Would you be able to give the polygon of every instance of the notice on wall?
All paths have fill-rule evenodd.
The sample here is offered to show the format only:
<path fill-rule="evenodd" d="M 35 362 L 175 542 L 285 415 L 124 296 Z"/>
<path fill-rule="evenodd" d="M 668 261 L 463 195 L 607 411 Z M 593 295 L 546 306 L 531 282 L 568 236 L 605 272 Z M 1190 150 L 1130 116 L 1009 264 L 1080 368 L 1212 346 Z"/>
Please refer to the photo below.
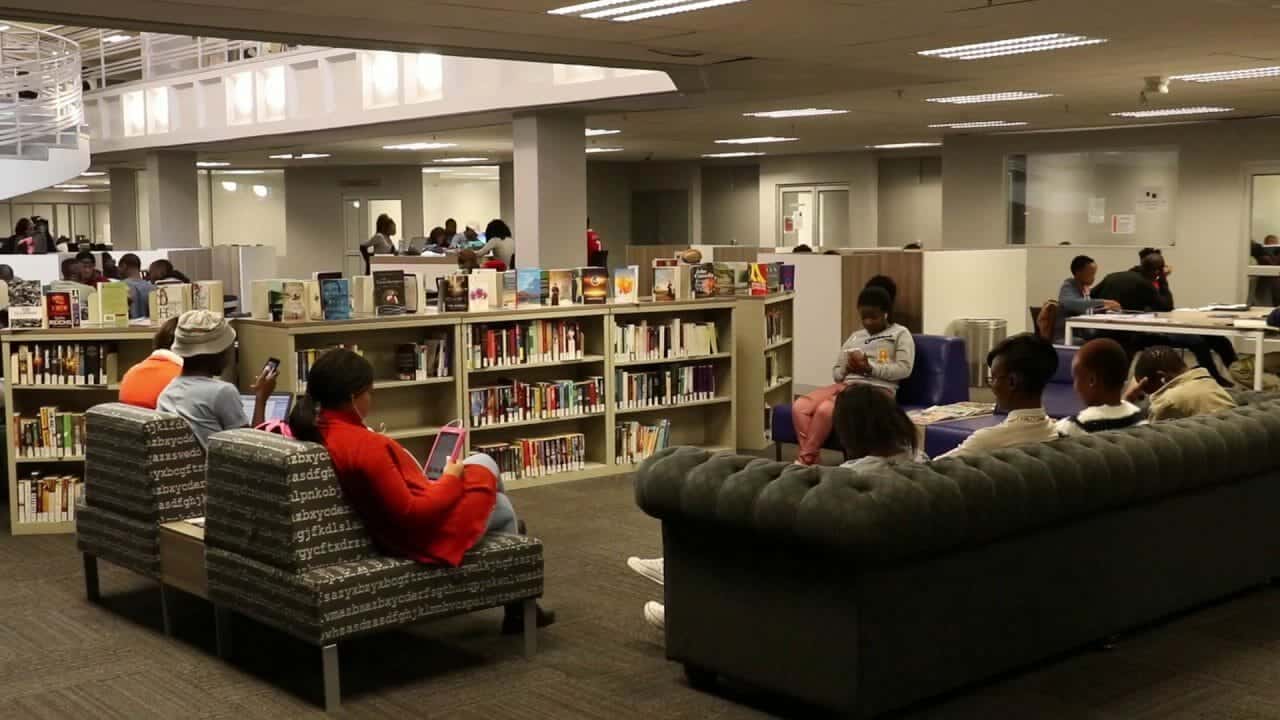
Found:
<path fill-rule="evenodd" d="M 1111 226 L 1111 234 L 1128 235 L 1135 234 L 1136 230 L 1136 215 L 1130 214 L 1118 214 L 1112 215 Z"/>
<path fill-rule="evenodd" d="M 1168 199 L 1164 188 L 1159 186 L 1147 186 L 1142 189 L 1136 201 L 1136 206 L 1139 211 L 1153 212 L 1165 210 L 1168 206 Z"/>
<path fill-rule="evenodd" d="M 1106 221 L 1106 199 L 1103 197 L 1090 197 L 1088 207 L 1088 222 L 1091 224 L 1104 224 Z"/>

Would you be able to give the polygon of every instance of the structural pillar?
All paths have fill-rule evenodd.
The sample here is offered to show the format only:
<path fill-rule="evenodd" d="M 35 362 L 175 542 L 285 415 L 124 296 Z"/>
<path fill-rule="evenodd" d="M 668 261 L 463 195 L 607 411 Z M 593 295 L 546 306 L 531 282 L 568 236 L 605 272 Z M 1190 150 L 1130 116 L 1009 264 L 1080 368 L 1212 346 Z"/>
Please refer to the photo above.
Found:
<path fill-rule="evenodd" d="M 514 233 L 518 232 L 515 221 L 514 163 L 501 163 L 499 167 L 499 215 L 511 228 Z"/>
<path fill-rule="evenodd" d="M 138 172 L 131 168 L 113 168 L 108 171 L 111 189 L 110 201 L 110 240 L 114 249 L 129 250 L 139 249 L 139 217 Z"/>
<path fill-rule="evenodd" d="M 585 235 L 587 210 L 584 118 L 580 113 L 541 112 L 516 116 L 513 123 L 514 157 L 514 195 L 516 263 L 520 267 L 567 268 L 582 266 L 587 262 Z"/>
<path fill-rule="evenodd" d="M 148 224 L 152 248 L 163 248 L 200 247 L 198 188 L 195 152 L 164 151 L 147 155 L 147 171 L 143 179 L 149 184 L 146 190 Z"/>

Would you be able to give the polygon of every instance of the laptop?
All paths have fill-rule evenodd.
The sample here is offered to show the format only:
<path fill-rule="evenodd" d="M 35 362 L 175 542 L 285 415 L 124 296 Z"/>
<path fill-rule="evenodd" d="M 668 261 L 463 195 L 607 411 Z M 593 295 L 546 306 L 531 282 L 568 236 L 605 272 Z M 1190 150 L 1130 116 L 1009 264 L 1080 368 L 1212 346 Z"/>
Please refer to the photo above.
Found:
<path fill-rule="evenodd" d="M 265 407 L 264 422 L 279 421 L 287 420 L 292 401 L 292 395 L 288 393 L 273 393 L 268 397 Z M 252 418 L 256 403 L 256 396 L 252 394 L 242 393 L 241 398 L 246 417 Z"/>

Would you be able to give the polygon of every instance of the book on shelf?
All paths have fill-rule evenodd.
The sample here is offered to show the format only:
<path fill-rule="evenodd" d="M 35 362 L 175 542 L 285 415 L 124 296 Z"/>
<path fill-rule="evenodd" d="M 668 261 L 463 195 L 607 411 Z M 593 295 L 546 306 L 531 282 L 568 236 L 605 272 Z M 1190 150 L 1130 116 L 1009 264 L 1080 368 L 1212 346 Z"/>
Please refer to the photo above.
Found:
<path fill-rule="evenodd" d="M 713 263 L 702 263 L 692 267 L 692 275 L 693 297 L 697 299 L 711 298 L 717 296 L 718 280 Z"/>
<path fill-rule="evenodd" d="M 786 339 L 787 335 L 785 314 L 783 310 L 772 308 L 766 308 L 765 315 L 766 333 L 765 344 L 772 344 Z"/>
<path fill-rule="evenodd" d="M 454 273 L 437 278 L 437 303 L 439 312 L 467 312 L 469 308 L 469 276 L 462 273 Z"/>
<path fill-rule="evenodd" d="M 643 423 L 636 421 L 615 423 L 615 448 L 616 462 L 621 465 L 641 462 L 660 450 L 669 446 L 671 425 L 669 419 L 662 419 L 655 423 Z"/>
<path fill-rule="evenodd" d="M 546 271 L 547 282 L 544 297 L 545 304 L 549 306 L 562 306 L 573 305 L 576 293 L 574 271 L 566 269 L 555 269 Z"/>
<path fill-rule="evenodd" d="M 795 290 L 795 275 L 796 267 L 792 264 L 782 264 L 780 268 L 780 278 L 781 290 L 789 292 Z"/>
<path fill-rule="evenodd" d="M 422 380 L 449 376 L 449 357 L 447 340 L 442 339 L 429 339 L 421 343 L 403 343 L 396 346 L 395 354 L 398 380 Z"/>
<path fill-rule="evenodd" d="M 350 291 L 352 311 L 358 315 L 374 315 L 376 308 L 374 301 L 374 283 L 371 275 L 357 275 L 350 279 Z"/>
<path fill-rule="evenodd" d="M 16 482 L 16 520 L 21 524 L 63 522 L 75 521 L 75 504 L 83 498 L 83 483 L 81 477 L 74 475 L 44 475 L 38 472 L 33 472 Z"/>
<path fill-rule="evenodd" d="M 351 318 L 351 302 L 349 282 L 346 278 L 323 278 L 318 281 L 319 285 L 323 318 L 325 320 L 346 320 Z"/>
<path fill-rule="evenodd" d="M 498 274 L 496 270 L 489 268 L 479 268 L 472 271 L 469 275 L 469 311 L 484 311 L 502 308 L 502 301 L 503 277 Z"/>
<path fill-rule="evenodd" d="M 79 325 L 78 313 L 73 314 L 72 301 L 72 292 L 66 291 L 48 292 L 45 296 L 47 325 L 51 329 L 62 329 L 71 328 Z"/>
<path fill-rule="evenodd" d="M 617 360 L 655 360 L 715 354 L 719 353 L 718 332 L 714 322 L 692 322 L 673 318 L 665 322 L 650 323 L 646 320 L 636 323 L 616 326 L 614 334 L 614 355 Z"/>
<path fill-rule="evenodd" d="M 281 316 L 281 321 L 303 321 L 309 319 L 308 303 L 310 294 L 306 281 L 296 280 L 290 280 L 282 283 Z"/>
<path fill-rule="evenodd" d="M 639 266 L 635 265 L 615 268 L 613 279 L 613 298 L 615 303 L 637 303 Z"/>
<path fill-rule="evenodd" d="M 372 273 L 376 313 L 379 316 L 401 315 L 406 313 L 406 293 L 405 278 L 403 270 L 377 270 Z"/>
<path fill-rule="evenodd" d="M 765 377 L 766 387 L 771 387 L 777 383 L 780 377 L 779 369 L 780 365 L 779 358 L 779 354 L 777 350 L 772 350 L 764 353 Z"/>
<path fill-rule="evenodd" d="M 657 407 L 695 401 L 712 399 L 716 397 L 716 370 L 713 364 L 700 364 L 632 372 L 620 369 L 616 371 L 615 400 L 617 409 Z"/>
<path fill-rule="evenodd" d="M 468 394 L 471 427 L 476 428 L 531 420 L 575 417 L 604 410 L 604 377 L 593 376 L 583 380 L 557 380 L 529 383 L 516 381 L 506 384 L 470 389 Z"/>
<path fill-rule="evenodd" d="M 191 283 L 192 297 L 192 309 L 205 310 L 221 315 L 225 312 L 224 286 L 222 281 L 216 280 L 202 280 Z"/>
<path fill-rule="evenodd" d="M 306 318 L 311 321 L 322 321 L 324 318 L 323 307 L 319 281 L 315 280 L 304 281 L 306 292 Z"/>
<path fill-rule="evenodd" d="M 90 298 L 90 320 L 106 327 L 127 327 L 129 322 L 129 286 L 123 282 L 106 282 L 99 284 L 97 293 Z"/>
<path fill-rule="evenodd" d="M 466 356 L 469 369 L 517 366 L 525 364 L 577 360 L 583 357 L 585 339 L 580 321 L 575 320 L 532 320 L 497 324 L 473 324 L 468 327 Z"/>
<path fill-rule="evenodd" d="M 521 268 L 516 270 L 517 278 L 516 307 L 520 308 L 541 305 L 543 296 L 542 287 L 542 271 L 537 268 Z"/>
<path fill-rule="evenodd" d="M 769 293 L 768 286 L 768 268 L 766 263 L 748 263 L 749 277 L 749 295 L 754 296 L 764 296 Z"/>
<path fill-rule="evenodd" d="M 655 265 L 652 270 L 653 274 L 653 300 L 661 302 L 687 300 L 692 298 L 692 274 L 693 266 L 684 264 L 668 265 L 656 265 L 660 261 L 655 259 Z"/>
<path fill-rule="evenodd" d="M 279 304 L 282 296 L 284 278 L 253 280 L 250 287 L 250 296 L 248 304 L 253 319 L 270 321 L 272 319 L 271 308 L 272 304 Z M 242 307 L 244 303 L 242 298 Z"/>
<path fill-rule="evenodd" d="M 35 417 L 23 417 L 21 413 L 13 413 L 11 428 L 15 438 L 16 458 L 55 458 L 84 456 L 85 422 L 85 413 L 62 412 L 55 406 L 42 406 Z"/>
<path fill-rule="evenodd" d="M 540 477 L 562 472 L 570 472 L 584 469 L 586 465 L 586 439 L 583 433 L 570 433 L 536 438 L 523 438 L 508 442 L 473 445 L 473 451 L 491 456 L 499 467 L 501 479 L 505 482 Z"/>
<path fill-rule="evenodd" d="M 715 294 L 720 297 L 731 297 L 735 295 L 735 287 L 736 277 L 734 268 L 730 264 L 723 262 L 716 262 L 712 264 L 715 277 Z"/>
<path fill-rule="evenodd" d="M 426 281 L 419 272 L 404 272 L 405 294 L 405 313 L 410 314 L 425 313 L 428 306 L 425 285 Z"/>
<path fill-rule="evenodd" d="M 9 381 L 18 386 L 35 385 L 65 386 L 70 385 L 107 385 L 118 381 L 118 355 L 114 346 L 104 343 L 83 343 L 59 343 L 17 344 L 11 346 Z"/>
<path fill-rule="evenodd" d="M 38 329 L 45 327 L 45 302 L 42 292 L 40 280 L 15 280 L 10 286 L 9 321 L 9 328 L 30 329 Z"/>
<path fill-rule="evenodd" d="M 295 380 L 296 393 L 304 393 L 307 388 L 307 379 L 311 368 L 319 357 L 328 350 L 338 348 L 346 348 L 358 354 L 364 355 L 359 346 L 355 344 L 348 345 L 342 344 L 326 347 L 297 350 L 295 354 L 295 367 L 296 371 Z"/>
<path fill-rule="evenodd" d="M 778 262 L 772 262 L 770 263 L 763 263 L 765 271 L 766 284 L 766 288 L 769 293 L 779 292 L 781 289 L 781 271 L 782 263 Z"/>
<path fill-rule="evenodd" d="M 507 270 L 501 274 L 501 279 L 502 289 L 500 306 L 504 309 L 516 309 L 519 295 L 518 290 L 518 270 Z"/>
<path fill-rule="evenodd" d="M 582 267 L 577 270 L 579 292 L 580 296 L 577 301 L 582 304 L 607 304 L 609 297 L 609 280 L 607 268 L 595 267 Z"/>
<path fill-rule="evenodd" d="M 183 313 L 191 309 L 192 303 L 191 284 L 158 284 L 149 295 L 149 316 L 153 323 L 160 324 L 172 317 L 179 317 Z"/>

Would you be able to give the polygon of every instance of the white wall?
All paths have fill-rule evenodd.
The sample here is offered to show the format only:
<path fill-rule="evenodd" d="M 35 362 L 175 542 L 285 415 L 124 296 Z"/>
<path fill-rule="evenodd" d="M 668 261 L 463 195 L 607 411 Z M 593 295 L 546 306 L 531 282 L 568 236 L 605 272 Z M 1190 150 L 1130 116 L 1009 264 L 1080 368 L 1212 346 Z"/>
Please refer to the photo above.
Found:
<path fill-rule="evenodd" d="M 760 245 L 768 247 L 776 246 L 778 238 L 778 186 L 786 185 L 833 183 L 847 183 L 849 187 L 849 226 L 850 236 L 847 242 L 838 244 L 842 247 L 877 247 L 877 156 L 869 152 L 810 155 L 763 157 L 760 163 L 759 209 L 760 219 Z"/>
<path fill-rule="evenodd" d="M 963 328 L 958 321 L 967 318 L 1004 318 L 1008 323 L 1008 335 L 1026 331 L 1029 323 L 1027 300 L 1027 249 L 1015 249 L 924 252 L 923 257 L 923 332 L 927 334 L 962 335 Z"/>
<path fill-rule="evenodd" d="M 443 227 L 448 217 L 457 220 L 459 231 L 469 225 L 482 233 L 489 221 L 501 217 L 499 182 L 496 178 L 492 180 L 476 179 L 448 179 L 448 175 L 432 174 L 423 174 L 422 201 L 425 236 L 435 226 Z M 402 233 L 402 238 L 407 240 L 414 235 Z"/>
<path fill-rule="evenodd" d="M 882 247 L 901 248 L 908 244 L 917 243 L 924 247 L 937 247 L 941 245 L 942 225 L 942 162 L 939 156 L 923 157 L 881 157 L 877 164 L 878 186 L 877 198 L 878 204 L 877 222 L 878 244 Z"/>
<path fill-rule="evenodd" d="M 841 335 L 841 310 L 832 305 L 833 299 L 842 298 L 842 258 L 817 254 L 760 253 L 759 262 L 783 262 L 796 265 L 796 296 L 793 313 L 794 320 L 793 375 L 798 386 L 818 387 L 832 384 L 832 365 L 844 339 Z"/>
<path fill-rule="evenodd" d="M 1250 236 L 1253 241 L 1261 244 L 1268 234 L 1280 235 L 1280 175 L 1261 175 L 1254 178 L 1252 194 L 1252 214 Z"/>
<path fill-rule="evenodd" d="M 209 230 L 212 245 L 236 245 L 261 244 L 273 246 L 281 263 L 290 249 L 287 241 L 286 220 L 286 197 L 285 174 L 283 170 L 271 170 L 257 175 L 229 175 L 215 171 L 210 175 L 211 183 L 206 192 L 210 201 L 209 216 Z M 308 255 L 306 244 L 294 249 L 294 256 Z M 265 188 L 265 198 L 255 192 L 255 188 Z"/>

